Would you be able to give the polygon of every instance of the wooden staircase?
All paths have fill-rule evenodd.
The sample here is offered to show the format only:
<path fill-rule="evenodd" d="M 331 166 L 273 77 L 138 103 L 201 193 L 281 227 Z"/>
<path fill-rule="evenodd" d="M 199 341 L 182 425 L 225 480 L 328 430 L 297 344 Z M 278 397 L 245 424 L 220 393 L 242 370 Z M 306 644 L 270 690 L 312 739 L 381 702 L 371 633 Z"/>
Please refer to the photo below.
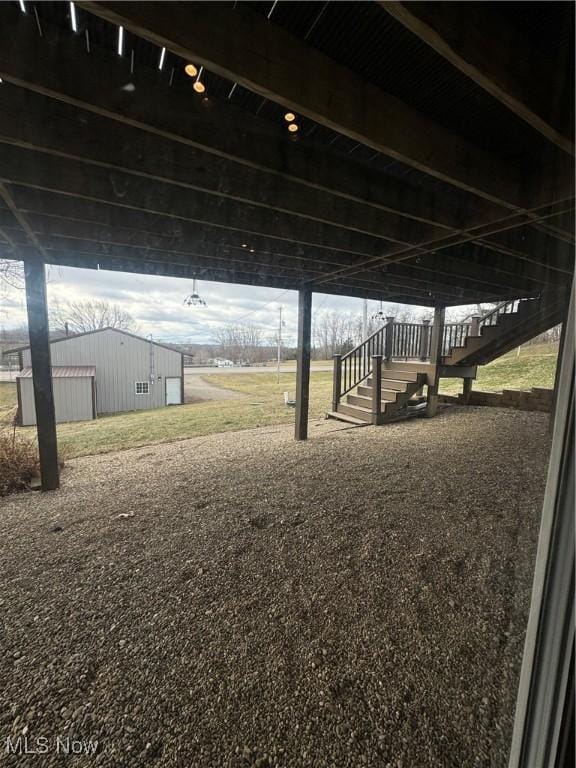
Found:
<path fill-rule="evenodd" d="M 557 295 L 504 302 L 483 317 L 475 316 L 470 323 L 453 323 L 442 326 L 442 342 L 437 336 L 435 364 L 430 362 L 432 331 L 429 323 L 396 323 L 392 320 L 347 354 L 334 356 L 334 383 L 332 409 L 326 416 L 359 425 L 380 424 L 397 418 L 407 412 L 408 402 L 427 384 L 431 385 L 440 376 L 461 377 L 470 379 L 475 377 L 475 366 L 488 363 L 564 320 L 566 306 L 564 297 Z"/>
<path fill-rule="evenodd" d="M 427 375 L 413 370 L 408 370 L 406 365 L 399 363 L 392 368 L 386 367 L 381 370 L 380 405 L 378 417 L 374 418 L 373 412 L 374 384 L 373 376 L 369 376 L 363 383 L 357 387 L 355 394 L 346 394 L 346 403 L 339 403 L 337 412 L 328 412 L 330 417 L 355 423 L 370 423 L 381 424 L 397 415 L 414 395 L 426 384 Z"/>
<path fill-rule="evenodd" d="M 541 298 L 535 299 L 524 299 L 504 303 L 481 319 L 477 335 L 468 334 L 462 344 L 451 346 L 442 359 L 443 364 L 451 366 L 474 365 L 485 364 L 508 352 L 562 321 L 565 314 L 565 303 L 557 298 Z"/>

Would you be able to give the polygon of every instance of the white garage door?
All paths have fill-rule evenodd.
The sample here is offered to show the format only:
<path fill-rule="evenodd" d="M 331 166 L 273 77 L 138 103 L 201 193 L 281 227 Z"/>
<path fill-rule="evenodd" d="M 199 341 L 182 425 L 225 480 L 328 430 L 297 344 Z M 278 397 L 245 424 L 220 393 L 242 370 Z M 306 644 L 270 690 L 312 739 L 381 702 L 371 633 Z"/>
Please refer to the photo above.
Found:
<path fill-rule="evenodd" d="M 181 404 L 181 380 L 178 376 L 178 378 L 166 378 L 166 405 L 177 404 Z"/>

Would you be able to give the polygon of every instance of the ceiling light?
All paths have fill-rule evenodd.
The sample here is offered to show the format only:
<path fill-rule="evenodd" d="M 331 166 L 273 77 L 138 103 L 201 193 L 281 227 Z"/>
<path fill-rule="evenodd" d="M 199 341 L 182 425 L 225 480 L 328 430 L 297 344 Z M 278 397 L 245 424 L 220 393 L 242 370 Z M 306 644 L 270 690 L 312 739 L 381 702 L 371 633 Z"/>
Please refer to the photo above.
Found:
<path fill-rule="evenodd" d="M 291 122 L 295 120 L 295 114 L 291 112 L 287 112 L 286 114 L 285 112 L 284 118 L 287 122 Z"/>
<path fill-rule="evenodd" d="M 164 61 L 165 60 L 166 48 L 162 47 L 159 60 L 158 69 L 161 70 L 163 69 Z"/>
<path fill-rule="evenodd" d="M 118 55 L 122 56 L 123 54 L 124 34 L 124 30 L 123 26 L 119 26 L 118 31 Z"/>
<path fill-rule="evenodd" d="M 193 84 L 193 89 L 198 93 L 204 93 L 206 89 L 205 88 L 204 84 L 199 80 Z"/>
<path fill-rule="evenodd" d="M 298 131 L 299 130 L 299 126 L 295 123 L 291 123 L 288 127 L 288 130 L 292 133 L 294 133 Z"/>
<path fill-rule="evenodd" d="M 71 27 L 73 32 L 76 33 L 78 30 L 77 26 L 77 22 L 76 11 L 74 2 L 69 2 L 70 9 Z"/>
<path fill-rule="evenodd" d="M 191 77 L 195 77 L 198 73 L 198 71 L 195 65 L 191 63 L 190 63 L 185 66 L 185 70 L 184 70 L 187 75 Z"/>

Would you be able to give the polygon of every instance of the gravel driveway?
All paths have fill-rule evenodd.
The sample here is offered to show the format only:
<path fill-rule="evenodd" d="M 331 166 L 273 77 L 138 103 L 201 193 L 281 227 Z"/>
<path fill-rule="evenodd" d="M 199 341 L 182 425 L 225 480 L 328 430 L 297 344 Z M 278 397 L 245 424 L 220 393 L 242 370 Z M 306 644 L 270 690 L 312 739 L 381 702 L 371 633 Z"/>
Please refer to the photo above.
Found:
<path fill-rule="evenodd" d="M 228 767 L 267 766 L 318 768 L 373 768 L 502 767 L 506 765 L 545 475 L 548 443 L 546 415 L 508 410 L 452 407 L 433 420 L 422 419 L 379 427 L 336 429 L 330 421 L 314 427 L 309 443 L 294 443 L 291 428 L 277 427 L 201 438 L 73 461 L 64 472 L 62 490 L 51 494 L 28 493 L 0 502 L 2 636 L 0 640 L 0 749 L 10 736 L 26 735 L 31 749 L 45 736 L 48 752 L 40 757 L 0 754 L 1 765 L 24 765 Z M 98 741 L 97 753 L 68 762 L 60 752 L 67 739 Z"/>

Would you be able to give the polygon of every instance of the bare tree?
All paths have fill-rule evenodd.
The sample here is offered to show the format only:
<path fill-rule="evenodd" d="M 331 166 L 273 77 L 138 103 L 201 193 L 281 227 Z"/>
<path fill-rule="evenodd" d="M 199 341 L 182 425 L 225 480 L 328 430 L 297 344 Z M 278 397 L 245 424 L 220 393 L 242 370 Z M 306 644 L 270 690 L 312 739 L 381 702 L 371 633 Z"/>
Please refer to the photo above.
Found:
<path fill-rule="evenodd" d="M 72 301 L 61 304 L 57 301 L 52 301 L 50 309 L 50 318 L 52 327 L 59 332 L 65 332 L 80 333 L 103 329 L 108 327 L 123 330 L 132 331 L 136 330 L 136 324 L 132 316 L 128 312 L 118 305 L 104 300 L 88 300 L 86 301 Z"/>
<path fill-rule="evenodd" d="M 14 288 L 19 289 L 23 288 L 23 280 L 24 276 L 23 271 L 23 264 L 19 261 L 7 259 L 0 259 L 0 287 L 7 289 Z"/>
<path fill-rule="evenodd" d="M 213 335 L 220 356 L 236 363 L 250 362 L 248 363 L 261 362 L 269 356 L 269 348 L 265 347 L 262 329 L 250 323 L 244 324 L 229 324 L 215 330 Z"/>

